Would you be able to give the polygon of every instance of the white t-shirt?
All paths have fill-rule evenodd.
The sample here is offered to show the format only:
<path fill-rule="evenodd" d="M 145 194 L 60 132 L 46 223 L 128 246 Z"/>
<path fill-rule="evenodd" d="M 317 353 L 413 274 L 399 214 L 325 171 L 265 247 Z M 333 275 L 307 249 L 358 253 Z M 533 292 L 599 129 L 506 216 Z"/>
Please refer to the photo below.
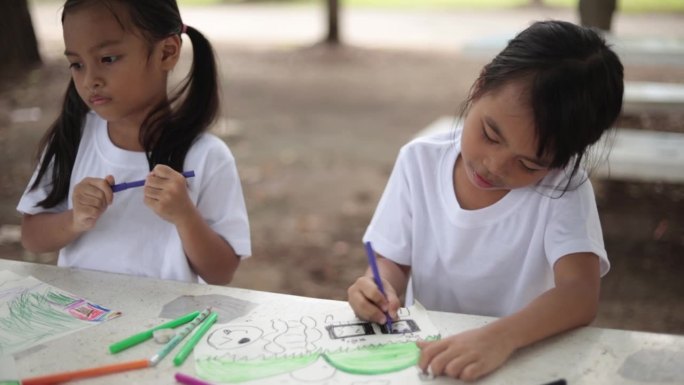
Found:
<path fill-rule="evenodd" d="M 198 277 L 191 268 L 183 250 L 181 241 L 175 226 L 156 215 L 144 202 L 143 189 L 139 187 L 121 191 L 114 194 L 113 202 L 98 220 L 95 227 L 59 251 L 58 265 L 183 281 L 198 282 Z M 198 137 L 188 152 L 185 160 L 184 171 L 194 170 L 196 176 L 187 179 L 189 196 L 211 228 L 229 243 L 239 256 L 246 257 L 251 254 L 251 248 L 248 219 L 240 182 L 233 156 L 224 142 L 212 135 L 205 133 Z M 127 182 L 144 179 L 150 171 L 144 152 L 127 151 L 117 147 L 110 141 L 106 121 L 91 111 L 87 114 L 82 136 L 72 173 L 68 198 L 57 206 L 47 210 L 35 204 L 47 196 L 47 187 L 51 181 L 51 172 L 46 173 L 39 187 L 31 192 L 28 187 L 18 204 L 17 211 L 28 214 L 64 211 L 73 207 L 72 200 L 73 187 L 85 177 L 104 177 L 110 174 L 114 176 L 116 183 Z M 29 187 L 37 175 L 34 171 Z"/>
<path fill-rule="evenodd" d="M 609 268 L 593 191 L 589 180 L 558 198 L 559 192 L 533 186 L 512 190 L 493 205 L 477 210 L 465 210 L 459 206 L 453 186 L 453 169 L 460 150 L 460 130 L 455 133 L 443 133 L 416 139 L 402 148 L 388 183 L 363 240 L 370 241 L 377 253 L 400 264 L 411 266 L 411 278 L 407 292 L 407 304 L 412 303 L 414 298 L 430 310 L 494 316 L 505 316 L 520 310 L 535 298 L 554 286 L 553 264 L 560 258 L 571 253 L 590 252 L 599 256 L 601 276 L 605 274 Z M 551 172 L 539 184 L 555 186 L 564 179 L 564 172 Z"/>

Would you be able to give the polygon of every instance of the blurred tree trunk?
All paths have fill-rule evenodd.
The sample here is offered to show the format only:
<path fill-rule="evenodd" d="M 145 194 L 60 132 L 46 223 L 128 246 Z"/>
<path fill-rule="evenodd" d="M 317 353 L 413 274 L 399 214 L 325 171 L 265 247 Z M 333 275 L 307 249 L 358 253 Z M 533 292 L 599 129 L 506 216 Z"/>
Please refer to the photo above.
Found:
<path fill-rule="evenodd" d="M 543 0 L 530 0 L 530 5 L 533 6 L 542 6 L 543 4 Z"/>
<path fill-rule="evenodd" d="M 1 0 L 0 5 L 0 45 L 0 70 L 21 70 L 41 63 L 41 60 L 28 6 L 27 0 Z"/>
<path fill-rule="evenodd" d="M 340 44 L 339 21 L 339 17 L 340 9 L 339 0 L 326 0 L 327 10 L 327 16 L 328 32 L 325 41 L 328 44 L 332 45 L 336 45 Z"/>
<path fill-rule="evenodd" d="M 616 0 L 579 0 L 579 7 L 580 21 L 583 26 L 594 27 L 598 28 L 604 31 L 610 31 L 612 21 L 612 17 L 616 9 Z"/>

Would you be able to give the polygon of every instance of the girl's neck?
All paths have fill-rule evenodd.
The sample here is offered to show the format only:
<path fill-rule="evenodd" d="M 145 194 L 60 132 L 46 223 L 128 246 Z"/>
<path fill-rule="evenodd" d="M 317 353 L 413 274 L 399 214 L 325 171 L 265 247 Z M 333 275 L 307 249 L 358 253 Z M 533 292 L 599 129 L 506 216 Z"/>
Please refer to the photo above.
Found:
<path fill-rule="evenodd" d="M 108 135 L 111 141 L 115 146 L 124 150 L 133 151 L 145 151 L 140 141 L 139 135 L 140 129 L 140 125 L 135 123 L 127 122 L 108 122 Z"/>
<path fill-rule="evenodd" d="M 490 206 L 503 198 L 510 190 L 483 190 L 478 188 L 472 184 L 468 177 L 464 161 L 460 155 L 459 155 L 454 166 L 453 177 L 453 186 L 456 197 L 460 207 L 466 210 L 475 210 L 484 208 Z"/>

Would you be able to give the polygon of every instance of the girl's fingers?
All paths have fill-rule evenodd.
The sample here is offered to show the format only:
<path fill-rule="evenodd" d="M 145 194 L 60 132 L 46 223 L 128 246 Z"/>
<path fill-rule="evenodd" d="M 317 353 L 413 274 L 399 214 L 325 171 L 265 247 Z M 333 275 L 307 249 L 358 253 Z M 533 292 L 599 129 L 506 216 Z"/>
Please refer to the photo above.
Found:
<path fill-rule="evenodd" d="M 185 189 L 186 184 L 187 182 L 183 176 L 172 169 L 166 170 L 162 173 L 157 173 L 157 167 L 162 167 L 159 164 L 146 178 L 145 186 L 155 188 L 161 190 L 177 191 L 179 189 Z M 175 188 L 177 184 L 178 188 Z"/>
<path fill-rule="evenodd" d="M 368 277 L 360 277 L 348 290 L 348 301 L 359 318 L 373 321 L 379 323 L 385 323 L 386 321 L 383 311 L 377 301 L 384 298 L 375 285 L 372 279 Z"/>
<path fill-rule="evenodd" d="M 393 319 L 398 319 L 398 311 L 401 306 L 401 303 L 399 299 L 393 291 L 391 292 L 393 293 L 388 293 L 387 299 L 388 305 L 388 312 Z"/>
<path fill-rule="evenodd" d="M 145 184 L 145 188 L 149 187 L 157 189 L 161 189 L 163 186 L 166 180 L 166 178 L 162 178 L 162 177 L 153 173 L 150 173 L 146 178 Z"/>
<path fill-rule="evenodd" d="M 75 194 L 92 197 L 101 201 L 107 205 L 111 204 L 113 197 L 113 193 L 111 189 L 111 185 L 107 179 L 87 178 L 75 188 Z M 114 177 L 109 176 L 112 182 Z"/>
<path fill-rule="evenodd" d="M 361 286 L 361 291 L 366 298 L 373 303 L 383 312 L 389 311 L 389 305 L 388 300 L 379 289 L 375 282 L 372 278 L 368 277 L 363 277 L 363 283 Z"/>
<path fill-rule="evenodd" d="M 74 196 L 78 202 L 82 204 L 100 208 L 106 207 L 110 202 L 105 192 L 94 186 L 88 185 L 76 192 Z"/>
<path fill-rule="evenodd" d="M 113 201 L 113 192 L 111 188 L 115 183 L 115 179 L 112 175 L 108 175 L 105 177 L 105 181 L 106 187 L 103 191 L 104 191 L 106 199 L 108 204 L 111 204 Z"/>
<path fill-rule="evenodd" d="M 432 367 L 433 371 L 435 369 L 432 365 L 432 362 L 436 356 L 448 348 L 448 344 L 442 343 L 442 341 L 434 341 L 430 342 L 422 341 L 417 344 L 421 350 L 420 357 L 418 362 L 418 366 L 426 373 L 428 366 Z M 438 374 L 433 372 L 436 376 Z"/>
<path fill-rule="evenodd" d="M 356 304 L 356 310 L 360 318 L 372 321 L 378 323 L 385 323 L 386 321 L 385 316 L 381 309 L 377 305 L 376 303 L 372 302 L 369 298 L 365 296 L 363 292 L 358 291 L 355 295 L 355 297 L 353 300 Z"/>
<path fill-rule="evenodd" d="M 484 375 L 488 372 L 484 364 L 478 361 L 479 362 L 474 362 L 467 365 L 461 372 L 459 378 L 466 381 L 473 381 L 479 378 Z"/>
<path fill-rule="evenodd" d="M 386 322 L 386 318 L 384 314 L 374 303 L 370 302 L 367 298 L 364 297 L 358 301 L 358 311 L 360 318 L 381 324 L 383 324 Z"/>
<path fill-rule="evenodd" d="M 437 341 L 432 341 L 418 340 L 417 342 L 416 340 L 416 345 L 417 345 L 419 349 L 423 350 L 423 349 L 431 344 L 435 343 Z"/>
<path fill-rule="evenodd" d="M 151 199 L 158 200 L 163 190 L 159 188 L 149 185 L 146 184 L 144 188 L 144 194 L 145 198 L 149 198 Z"/>
<path fill-rule="evenodd" d="M 448 353 L 445 353 L 443 357 L 446 361 L 443 366 L 442 372 L 441 373 L 450 377 L 455 378 L 462 378 L 464 368 L 472 364 L 474 360 L 472 358 L 465 355 L 462 355 L 454 357 L 449 357 Z M 441 359 L 437 364 L 442 365 Z"/>
<path fill-rule="evenodd" d="M 101 211 L 102 210 L 92 206 L 82 206 L 79 210 L 80 215 L 85 218 L 89 218 L 93 219 L 97 218 Z"/>
<path fill-rule="evenodd" d="M 160 164 L 158 164 L 152 169 L 151 174 L 161 178 L 167 179 L 176 172 L 174 169 L 166 165 Z"/>

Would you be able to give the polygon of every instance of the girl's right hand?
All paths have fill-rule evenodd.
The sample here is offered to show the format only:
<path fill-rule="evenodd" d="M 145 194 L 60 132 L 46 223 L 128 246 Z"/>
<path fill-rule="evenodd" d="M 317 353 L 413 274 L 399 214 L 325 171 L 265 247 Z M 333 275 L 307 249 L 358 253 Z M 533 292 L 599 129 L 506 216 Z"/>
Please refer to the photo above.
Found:
<path fill-rule="evenodd" d="M 84 232 L 92 229 L 95 225 L 97 220 L 113 201 L 113 192 L 111 187 L 114 183 L 114 177 L 109 175 L 103 179 L 101 178 L 85 178 L 74 187 L 72 199 L 73 205 L 73 216 L 72 223 L 73 229 L 77 232 Z"/>
<path fill-rule="evenodd" d="M 372 277 L 368 276 L 363 276 L 355 280 L 357 281 L 348 288 L 348 301 L 353 310 L 358 318 L 371 321 L 380 324 L 385 324 L 387 320 L 384 313 L 387 312 L 392 319 L 398 319 L 397 312 L 401 305 L 400 301 L 393 286 L 386 280 L 382 279 L 384 289 L 387 296 L 385 297 L 379 289 Z"/>

